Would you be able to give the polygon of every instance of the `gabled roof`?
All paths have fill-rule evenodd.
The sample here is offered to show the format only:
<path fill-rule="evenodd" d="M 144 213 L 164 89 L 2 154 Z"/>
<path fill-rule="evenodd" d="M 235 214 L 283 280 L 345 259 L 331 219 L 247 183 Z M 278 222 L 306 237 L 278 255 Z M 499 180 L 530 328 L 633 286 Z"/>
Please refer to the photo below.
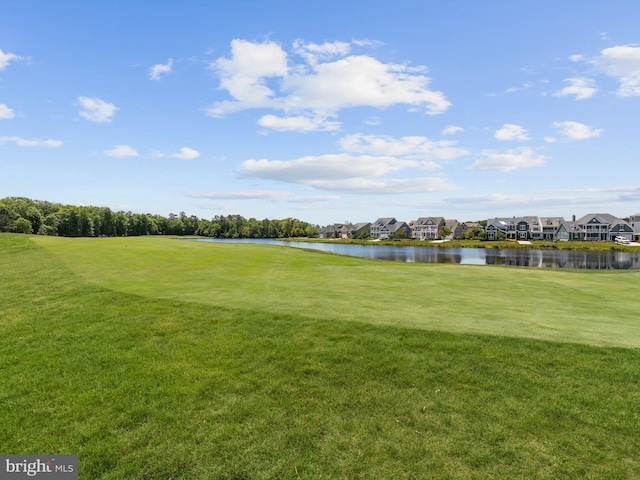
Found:
<path fill-rule="evenodd" d="M 581 230 L 579 227 L 577 222 L 573 221 L 564 221 L 564 220 L 560 222 L 560 228 L 564 228 L 567 232 L 572 232 L 577 233 L 575 232 L 580 232 Z"/>
<path fill-rule="evenodd" d="M 395 223 L 398 221 L 393 217 L 382 217 L 384 218 L 379 218 L 373 223 L 380 225 L 390 225 Z"/>
<path fill-rule="evenodd" d="M 561 217 L 540 217 L 540 222 L 543 227 L 547 227 L 551 226 L 556 228 L 560 226 L 561 222 L 563 222 L 565 218 Z"/>
<path fill-rule="evenodd" d="M 408 224 L 405 222 L 396 222 L 396 223 L 388 225 L 387 227 L 390 233 L 393 233 L 400 229 L 404 227 L 407 227 L 408 229 Z"/>
<path fill-rule="evenodd" d="M 585 225 L 589 223 L 594 223 L 607 224 L 611 225 L 617 223 L 620 219 L 612 215 L 608 214 L 589 214 L 582 217 L 575 222 L 580 225 Z"/>
<path fill-rule="evenodd" d="M 421 217 L 411 222 L 410 225 L 427 225 L 431 221 L 433 224 L 438 225 L 445 222 L 444 217 Z"/>

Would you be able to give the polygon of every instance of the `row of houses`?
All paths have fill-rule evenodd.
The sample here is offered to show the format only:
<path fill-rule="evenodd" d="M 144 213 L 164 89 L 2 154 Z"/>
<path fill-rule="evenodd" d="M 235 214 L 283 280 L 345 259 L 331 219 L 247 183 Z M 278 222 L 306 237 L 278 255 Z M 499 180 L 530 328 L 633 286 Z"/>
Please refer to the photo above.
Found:
<path fill-rule="evenodd" d="M 557 240 L 614 241 L 618 236 L 632 241 L 636 235 L 640 235 L 640 214 L 631 216 L 629 222 L 609 214 L 588 214 L 576 220 L 575 216 L 569 221 L 561 217 L 538 217 L 534 216 L 503 218 L 496 218 L 488 221 L 485 230 L 487 239 L 494 239 L 503 238 L 519 240 Z"/>
<path fill-rule="evenodd" d="M 442 227 L 447 227 L 450 234 L 446 236 L 452 238 L 463 237 L 467 228 L 482 228 L 478 222 L 459 222 L 455 220 L 447 220 L 442 217 L 422 217 L 408 223 L 390 217 L 377 219 L 374 223 L 362 223 L 352 224 L 348 223 L 331 225 L 320 229 L 319 234 L 320 238 L 364 238 L 385 239 L 396 236 L 407 238 L 414 238 L 422 240 L 437 240 L 442 239 Z"/>
<path fill-rule="evenodd" d="M 468 229 L 483 229 L 488 240 L 504 239 L 527 240 L 563 240 L 612 241 L 619 236 L 631 240 L 640 235 L 640 214 L 631 215 L 627 221 L 608 214 L 588 214 L 577 220 L 574 215 L 569 222 L 562 217 L 548 217 L 528 216 L 488 219 L 485 227 L 477 222 L 460 222 L 442 217 L 421 217 L 408 223 L 399 221 L 392 217 L 380 218 L 372 223 L 336 224 L 322 228 L 319 234 L 320 238 L 363 238 L 386 239 L 392 237 L 402 237 L 423 240 L 438 240 L 450 238 L 462 238 Z"/>

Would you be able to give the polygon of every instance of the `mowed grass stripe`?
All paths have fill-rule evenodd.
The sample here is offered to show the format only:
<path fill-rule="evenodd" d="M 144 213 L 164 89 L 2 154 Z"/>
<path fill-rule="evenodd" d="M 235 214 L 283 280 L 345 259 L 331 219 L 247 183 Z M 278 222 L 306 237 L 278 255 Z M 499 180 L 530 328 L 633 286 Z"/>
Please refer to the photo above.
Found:
<path fill-rule="evenodd" d="M 355 321 L 381 325 L 530 338 L 611 346 L 640 347 L 640 324 L 637 305 L 640 271 L 570 271 L 449 265 L 410 264 L 373 261 L 291 248 L 261 245 L 211 244 L 157 237 L 97 239 L 69 239 L 34 236 L 33 241 L 51 251 L 76 273 L 89 282 L 108 289 L 156 298 L 180 300 L 234 308 L 323 319 L 329 321 Z"/>
<path fill-rule="evenodd" d="M 640 448 L 640 350 L 411 329 L 243 308 L 226 308 L 209 303 L 156 298 L 106 289 L 86 280 L 27 237 L 0 234 L 0 256 L 5 267 L 0 274 L 0 451 L 7 453 L 78 453 L 82 478 L 101 479 L 434 478 L 640 478 L 637 454 Z"/>

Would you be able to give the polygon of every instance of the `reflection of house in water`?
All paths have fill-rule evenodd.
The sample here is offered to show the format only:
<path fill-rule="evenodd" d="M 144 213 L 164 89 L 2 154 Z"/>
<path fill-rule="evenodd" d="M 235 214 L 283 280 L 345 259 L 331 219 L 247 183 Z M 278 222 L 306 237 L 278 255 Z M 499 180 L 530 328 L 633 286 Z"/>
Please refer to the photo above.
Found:
<path fill-rule="evenodd" d="M 613 252 L 554 250 L 504 249 L 500 250 L 494 249 L 486 249 L 486 265 L 495 265 L 540 268 L 587 269 L 601 270 L 606 269 L 640 269 L 640 255 L 634 252 Z"/>

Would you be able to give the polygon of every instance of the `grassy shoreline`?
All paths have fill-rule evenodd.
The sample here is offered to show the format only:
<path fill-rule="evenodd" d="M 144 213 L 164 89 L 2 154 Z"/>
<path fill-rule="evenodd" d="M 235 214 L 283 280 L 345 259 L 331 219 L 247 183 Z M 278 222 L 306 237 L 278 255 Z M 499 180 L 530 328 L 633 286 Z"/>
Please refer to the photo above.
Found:
<path fill-rule="evenodd" d="M 178 242 L 166 238 L 68 239 L 1 234 L 0 243 L 0 368 L 4 374 L 0 387 L 0 451 L 7 453 L 78 453 L 81 479 L 140 479 L 455 478 L 639 478 L 640 347 L 628 338 L 639 338 L 636 305 L 638 274 L 620 273 L 505 270 L 467 267 L 394 265 L 271 246 L 219 245 Z M 310 312 L 314 299 L 325 308 Z M 596 345 L 608 329 L 609 340 Z M 476 302 L 496 289 L 482 304 Z M 526 301 L 509 307 L 518 297 Z"/>

